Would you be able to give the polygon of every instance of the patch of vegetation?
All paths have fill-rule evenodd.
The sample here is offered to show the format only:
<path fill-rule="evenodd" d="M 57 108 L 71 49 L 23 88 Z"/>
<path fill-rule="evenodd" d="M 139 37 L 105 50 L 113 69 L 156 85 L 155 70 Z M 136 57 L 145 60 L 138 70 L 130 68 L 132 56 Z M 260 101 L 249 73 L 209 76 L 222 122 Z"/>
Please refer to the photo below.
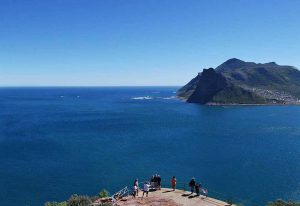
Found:
<path fill-rule="evenodd" d="M 67 204 L 67 206 L 87 206 L 92 203 L 92 199 L 91 201 L 90 197 L 82 195 L 78 195 L 74 194 L 76 195 L 72 195 L 68 201 Z"/>
<path fill-rule="evenodd" d="M 287 201 L 281 200 L 283 199 L 279 199 L 273 202 L 268 203 L 268 205 L 266 206 L 300 206 L 300 202 L 296 202 L 291 200 Z"/>
<path fill-rule="evenodd" d="M 106 190 L 104 189 L 100 191 L 100 193 L 96 196 L 79 195 L 75 194 L 70 197 L 68 201 L 60 202 L 47 202 L 43 205 L 46 206 L 88 206 L 95 201 L 100 198 L 110 197 L 110 193 Z M 112 206 L 112 204 L 110 203 L 102 203 L 102 205 L 100 206 Z"/>
<path fill-rule="evenodd" d="M 233 103 L 240 104 L 262 104 L 266 103 L 266 100 L 258 96 L 251 92 L 245 90 L 239 87 L 233 86 L 229 87 L 228 87 L 217 93 L 213 98 L 213 102 L 215 102 L 223 104 L 235 104 Z"/>
<path fill-rule="evenodd" d="M 101 198 L 109 197 L 110 195 L 108 191 L 104 189 L 100 191 L 99 196 Z"/>
<path fill-rule="evenodd" d="M 43 205 L 48 206 L 67 206 L 67 202 L 65 201 L 63 202 L 47 202 Z"/>

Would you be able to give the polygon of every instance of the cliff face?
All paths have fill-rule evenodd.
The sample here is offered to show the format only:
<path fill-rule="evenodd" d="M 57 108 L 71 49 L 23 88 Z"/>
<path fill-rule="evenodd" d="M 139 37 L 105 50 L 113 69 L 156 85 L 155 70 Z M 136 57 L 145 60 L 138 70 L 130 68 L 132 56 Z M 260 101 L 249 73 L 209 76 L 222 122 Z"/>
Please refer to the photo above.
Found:
<path fill-rule="evenodd" d="M 224 89 L 227 85 L 226 79 L 220 74 L 217 73 L 214 69 L 210 68 L 211 69 L 204 69 L 202 73 L 198 75 L 198 80 L 197 85 L 194 90 L 188 98 L 187 101 L 190 102 L 200 103 L 203 104 L 209 101 L 220 91 Z"/>
<path fill-rule="evenodd" d="M 298 98 L 300 98 L 300 71 L 291 66 L 282 66 L 278 65 L 274 62 L 263 64 L 251 62 L 247 62 L 234 58 L 223 63 L 215 69 L 204 69 L 202 73 L 200 73 L 186 85 L 178 90 L 177 95 L 188 102 L 204 104 L 267 104 L 271 103 L 290 104 L 299 104 Z"/>

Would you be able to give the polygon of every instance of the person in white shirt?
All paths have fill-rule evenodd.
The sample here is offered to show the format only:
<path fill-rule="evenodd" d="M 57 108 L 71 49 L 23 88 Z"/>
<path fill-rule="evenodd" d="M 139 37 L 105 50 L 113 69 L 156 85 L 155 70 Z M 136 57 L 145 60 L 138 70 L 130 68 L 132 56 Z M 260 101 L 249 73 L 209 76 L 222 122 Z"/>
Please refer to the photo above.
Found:
<path fill-rule="evenodd" d="M 145 182 L 144 185 L 143 196 L 142 196 L 143 198 L 145 193 L 146 193 L 146 197 L 148 197 L 148 193 L 150 188 L 150 184 L 147 182 Z"/>
<path fill-rule="evenodd" d="M 136 198 L 138 188 L 135 184 L 133 187 L 133 195 L 132 193 L 134 199 L 135 198 Z"/>
<path fill-rule="evenodd" d="M 139 187 L 139 183 L 137 178 L 134 182 L 134 186 L 138 187 L 137 188 L 136 192 L 136 196 L 138 196 Z"/>

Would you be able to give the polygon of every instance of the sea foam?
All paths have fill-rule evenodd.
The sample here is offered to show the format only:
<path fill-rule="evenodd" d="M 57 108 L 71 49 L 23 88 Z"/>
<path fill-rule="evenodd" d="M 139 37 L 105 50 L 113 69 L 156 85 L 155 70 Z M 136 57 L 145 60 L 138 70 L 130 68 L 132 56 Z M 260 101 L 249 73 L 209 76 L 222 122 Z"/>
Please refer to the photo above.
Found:
<path fill-rule="evenodd" d="M 141 97 L 134 97 L 130 99 L 137 100 L 147 100 L 154 99 L 152 97 L 148 96 L 145 96 Z"/>

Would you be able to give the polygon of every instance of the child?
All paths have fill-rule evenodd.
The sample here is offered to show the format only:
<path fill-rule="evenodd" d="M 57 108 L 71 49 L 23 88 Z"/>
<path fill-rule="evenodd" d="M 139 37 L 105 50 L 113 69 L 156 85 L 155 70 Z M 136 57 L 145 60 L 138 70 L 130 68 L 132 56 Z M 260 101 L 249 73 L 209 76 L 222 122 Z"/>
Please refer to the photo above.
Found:
<path fill-rule="evenodd" d="M 204 196 L 207 197 L 208 197 L 208 190 L 204 188 L 202 190 Z"/>

